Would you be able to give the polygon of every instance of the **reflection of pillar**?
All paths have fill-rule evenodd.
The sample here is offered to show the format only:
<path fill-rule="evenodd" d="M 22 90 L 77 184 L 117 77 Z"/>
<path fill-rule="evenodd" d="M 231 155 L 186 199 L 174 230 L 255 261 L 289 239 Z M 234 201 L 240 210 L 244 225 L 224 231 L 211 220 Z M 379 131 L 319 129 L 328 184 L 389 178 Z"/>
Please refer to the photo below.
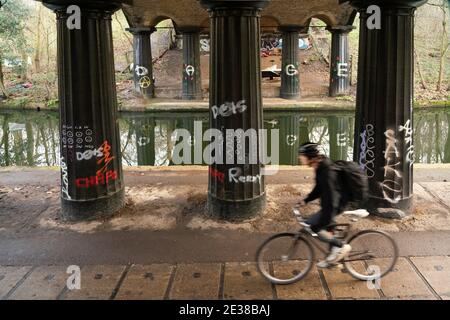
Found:
<path fill-rule="evenodd" d="M 155 163 L 155 119 L 146 117 L 144 118 L 136 118 L 135 123 L 137 158 L 137 162 L 139 166 L 144 165 L 153 166 Z"/>
<path fill-rule="evenodd" d="M 355 148 L 354 159 L 364 167 L 369 176 L 370 194 L 369 207 L 376 208 L 396 208 L 409 212 L 413 190 L 413 167 L 414 151 L 412 135 L 413 67 L 414 13 L 417 6 L 422 5 L 426 1 L 415 1 L 399 0 L 391 2 L 381 1 L 376 2 L 381 8 L 381 29 L 376 29 L 371 24 L 374 18 L 368 19 L 372 15 L 365 12 L 369 3 L 353 0 L 349 2 L 360 11 L 360 37 L 355 132 Z"/>
<path fill-rule="evenodd" d="M 450 163 L 450 114 L 448 114 L 446 115 L 447 119 L 447 135 L 446 142 L 444 148 L 444 155 L 443 162 L 446 163 Z"/>
<path fill-rule="evenodd" d="M 330 158 L 333 160 L 347 160 L 348 150 L 348 136 L 349 122 L 347 117 L 339 116 L 329 116 L 328 119 L 329 136 L 330 150 Z"/>
<path fill-rule="evenodd" d="M 153 98 L 155 87 L 153 76 L 152 54 L 151 43 L 151 34 L 157 30 L 153 27 L 149 28 L 145 27 L 139 27 L 135 28 L 130 28 L 126 29 L 133 34 L 133 54 L 134 58 L 133 71 L 135 91 L 142 94 L 144 97 Z"/>
<path fill-rule="evenodd" d="M 210 127 L 221 130 L 224 138 L 224 157 L 227 164 L 219 164 L 215 163 L 210 166 L 208 208 L 210 214 L 223 218 L 241 218 L 261 212 L 265 205 L 265 195 L 264 178 L 258 156 L 256 164 L 249 164 L 247 154 L 258 152 L 261 147 L 258 140 L 248 143 L 248 139 L 242 139 L 240 144 L 235 140 L 224 134 L 226 129 L 258 130 L 263 128 L 263 117 L 261 87 L 260 58 L 260 12 L 269 0 L 260 0 L 246 1 L 242 0 L 228 1 L 202 0 L 201 4 L 210 11 L 211 21 L 211 49 L 210 104 L 211 108 L 210 119 Z M 226 153 L 227 145 L 226 140 L 233 141 L 229 149 L 241 146 L 245 143 L 245 153 Z M 232 157 L 232 161 L 226 161 L 228 157 Z M 234 107 L 234 112 L 228 112 Z"/>
<path fill-rule="evenodd" d="M 299 120 L 299 145 L 310 141 L 309 136 L 309 118 L 304 116 L 301 116 Z"/>
<path fill-rule="evenodd" d="M 280 27 L 282 34 L 282 59 L 281 82 L 280 97 L 286 99 L 296 99 L 300 97 L 299 76 L 299 64 L 298 60 L 299 48 L 299 27 L 291 27 L 287 26 L 285 27 Z"/>
<path fill-rule="evenodd" d="M 183 35 L 183 74 L 182 99 L 189 100 L 202 99 L 202 85 L 201 78 L 200 55 L 200 36 L 198 28 L 192 28 L 188 29 L 184 28 L 180 30 Z"/>
<path fill-rule="evenodd" d="M 330 69 L 330 78 L 329 95 L 332 97 L 340 95 L 345 95 L 349 93 L 350 85 L 350 78 L 349 74 L 350 72 L 348 34 L 354 27 L 352 26 L 339 26 L 335 27 L 330 27 L 326 29 L 331 32 L 332 36 L 331 46 Z"/>
<path fill-rule="evenodd" d="M 123 207 L 124 199 L 119 132 L 117 121 L 117 103 L 115 83 L 113 43 L 112 39 L 111 16 L 114 11 L 120 8 L 120 4 L 109 1 L 97 1 L 91 4 L 84 1 L 81 5 L 81 28 L 72 30 L 67 27 L 68 14 L 66 5 L 46 5 L 57 12 L 58 73 L 60 109 L 61 151 L 61 181 L 62 213 L 65 218 L 70 219 L 90 218 L 101 215 L 111 215 Z"/>
<path fill-rule="evenodd" d="M 293 114 L 288 116 L 281 116 L 277 118 L 279 124 L 278 128 L 280 131 L 279 151 L 280 153 L 280 165 L 297 165 L 298 159 L 299 138 L 300 124 L 300 119 L 299 115 Z"/>

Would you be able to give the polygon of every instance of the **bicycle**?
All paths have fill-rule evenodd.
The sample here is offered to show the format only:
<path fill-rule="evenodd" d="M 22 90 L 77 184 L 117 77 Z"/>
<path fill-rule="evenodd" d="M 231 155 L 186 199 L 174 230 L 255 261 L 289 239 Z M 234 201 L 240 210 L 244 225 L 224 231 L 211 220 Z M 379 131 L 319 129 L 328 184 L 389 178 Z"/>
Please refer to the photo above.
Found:
<path fill-rule="evenodd" d="M 273 235 L 263 242 L 256 252 L 257 269 L 266 279 L 275 284 L 285 285 L 294 283 L 304 278 L 311 271 L 315 257 L 314 247 L 320 250 L 323 254 L 327 255 L 329 251 L 317 243 L 324 243 L 318 240 L 319 236 L 311 230 L 302 217 L 298 208 L 294 208 L 293 212 L 297 220 L 302 227 L 297 233 L 286 232 Z M 394 239 L 387 232 L 375 230 L 365 230 L 354 233 L 350 233 L 352 223 L 333 223 L 326 228 L 337 238 L 351 245 L 352 249 L 346 258 L 330 266 L 329 268 L 337 267 L 348 273 L 356 279 L 364 281 L 374 281 L 382 278 L 394 268 L 398 258 L 398 247 Z M 352 211 L 345 211 L 341 215 L 352 217 L 350 222 L 356 222 L 360 218 L 365 218 L 370 214 L 365 210 L 360 209 Z M 374 266 L 368 262 L 375 262 Z"/>

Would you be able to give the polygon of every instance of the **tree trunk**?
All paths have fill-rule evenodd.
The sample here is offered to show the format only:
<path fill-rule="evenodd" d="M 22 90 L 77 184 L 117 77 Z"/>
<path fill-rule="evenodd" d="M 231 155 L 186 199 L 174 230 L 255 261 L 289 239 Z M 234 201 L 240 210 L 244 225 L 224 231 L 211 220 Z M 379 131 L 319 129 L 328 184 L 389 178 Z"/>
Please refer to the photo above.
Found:
<path fill-rule="evenodd" d="M 443 162 L 446 163 L 450 163 L 450 114 L 447 114 L 447 128 L 448 126 L 446 145 L 445 143 L 444 152 L 444 157 Z"/>
<path fill-rule="evenodd" d="M 4 80 L 3 67 L 3 59 L 0 53 L 0 97 L 2 97 L 7 98 L 8 96 L 8 92 L 7 94 L 6 88 L 4 84 Z"/>
<path fill-rule="evenodd" d="M 423 76 L 420 62 L 418 54 L 416 49 L 414 49 L 414 54 L 416 59 L 417 67 L 418 74 L 420 79 L 421 85 L 423 89 L 427 90 L 427 86 Z"/>
<path fill-rule="evenodd" d="M 34 140 L 32 124 L 30 120 L 27 120 L 26 123 L 27 144 L 27 158 L 28 166 L 30 166 L 30 167 L 35 165 L 34 160 Z"/>
<path fill-rule="evenodd" d="M 440 6 L 441 9 L 443 14 L 442 23 L 443 28 L 442 33 L 441 40 L 440 57 L 439 74 L 437 86 L 436 90 L 441 91 L 444 72 L 444 66 L 446 53 L 450 43 L 445 39 L 447 39 L 446 18 L 446 9 L 445 0 L 442 1 L 442 6 Z"/>
<path fill-rule="evenodd" d="M 40 73 L 41 69 L 40 64 L 40 55 L 41 47 L 40 49 L 41 43 L 41 18 L 42 8 L 42 4 L 38 4 L 39 9 L 38 10 L 38 15 L 37 30 L 37 34 L 35 51 L 35 55 L 34 59 L 35 65 L 35 71 L 36 73 Z"/>

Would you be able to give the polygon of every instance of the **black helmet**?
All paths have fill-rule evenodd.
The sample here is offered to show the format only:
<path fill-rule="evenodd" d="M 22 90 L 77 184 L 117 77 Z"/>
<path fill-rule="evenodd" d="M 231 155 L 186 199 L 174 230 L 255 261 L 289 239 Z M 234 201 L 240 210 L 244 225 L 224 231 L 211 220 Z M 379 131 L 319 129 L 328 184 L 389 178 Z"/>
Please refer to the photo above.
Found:
<path fill-rule="evenodd" d="M 309 158 L 317 157 L 319 154 L 318 144 L 310 142 L 306 142 L 299 147 L 298 153 L 301 155 L 303 155 Z"/>

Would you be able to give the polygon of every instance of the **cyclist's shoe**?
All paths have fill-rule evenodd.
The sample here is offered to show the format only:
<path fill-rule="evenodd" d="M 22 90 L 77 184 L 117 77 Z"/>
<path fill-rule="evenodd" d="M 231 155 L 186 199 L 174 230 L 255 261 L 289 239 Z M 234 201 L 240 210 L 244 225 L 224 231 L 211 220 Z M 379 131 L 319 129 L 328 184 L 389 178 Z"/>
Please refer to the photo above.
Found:
<path fill-rule="evenodd" d="M 331 266 L 326 260 L 322 260 L 320 261 L 315 265 L 319 268 L 327 268 Z"/>
<path fill-rule="evenodd" d="M 337 247 L 333 247 L 331 250 L 331 253 L 327 256 L 326 261 L 329 263 L 335 263 L 345 258 L 350 252 L 352 248 L 351 247 L 349 244 L 345 244 L 342 248 Z"/>

